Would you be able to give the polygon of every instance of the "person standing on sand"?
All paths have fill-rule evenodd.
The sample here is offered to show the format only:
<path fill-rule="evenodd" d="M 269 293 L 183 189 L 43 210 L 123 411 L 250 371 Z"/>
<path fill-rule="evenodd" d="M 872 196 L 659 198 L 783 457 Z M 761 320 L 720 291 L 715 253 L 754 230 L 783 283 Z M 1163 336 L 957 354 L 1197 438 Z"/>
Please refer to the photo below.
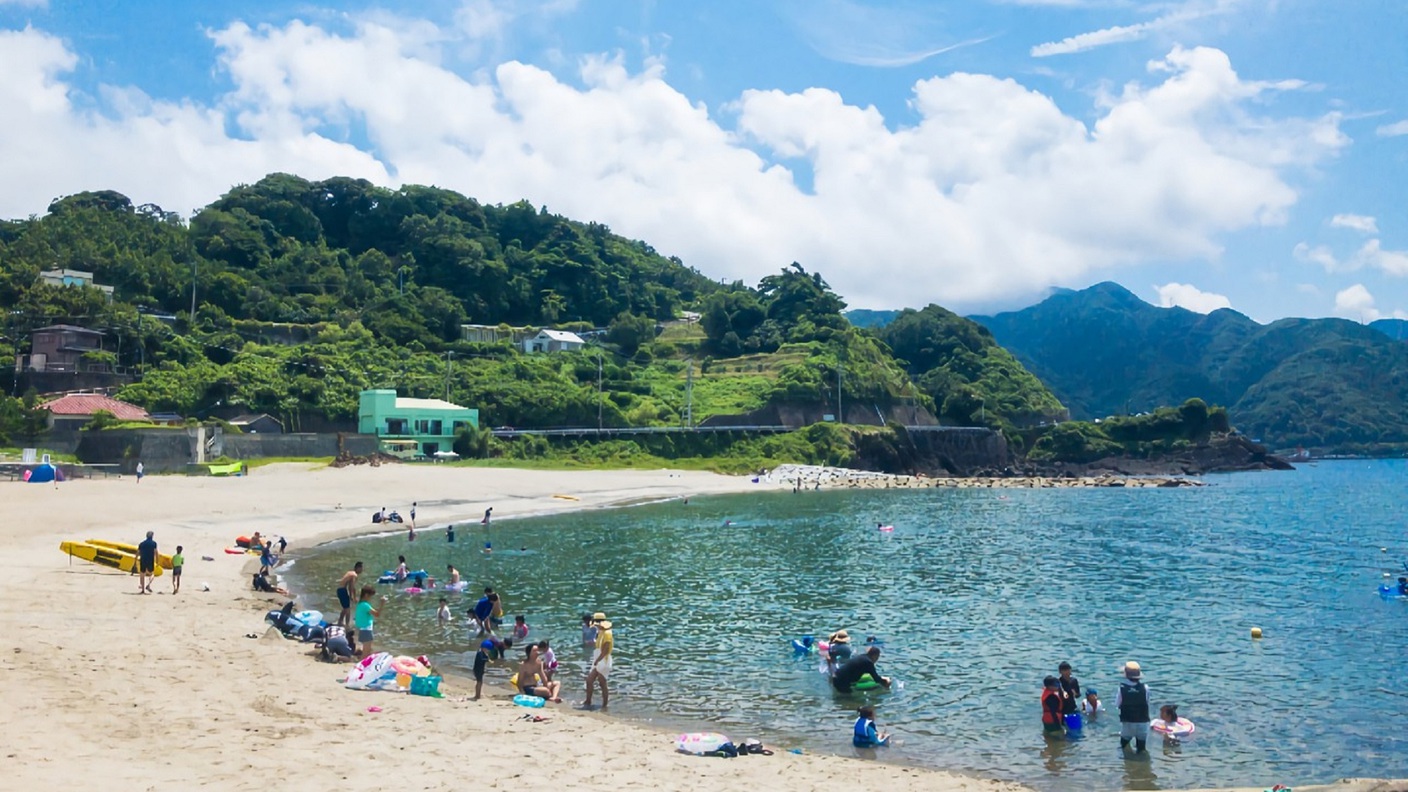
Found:
<path fill-rule="evenodd" d="M 155 566 L 158 545 L 154 539 L 154 532 L 148 530 L 145 540 L 138 545 L 139 577 L 139 593 L 146 594 L 152 593 L 151 584 L 155 576 Z"/>
<path fill-rule="evenodd" d="M 172 579 L 173 586 L 172 590 L 172 594 L 179 593 L 181 580 L 182 570 L 184 562 L 183 547 L 178 545 L 171 559 Z"/>
<path fill-rule="evenodd" d="M 381 616 L 381 610 L 372 606 L 371 599 L 376 593 L 375 587 L 365 584 L 361 589 L 358 603 L 354 617 L 354 622 L 357 629 L 357 641 L 360 645 L 360 651 L 363 657 L 370 655 L 373 651 L 374 633 L 374 618 Z M 380 602 L 383 608 L 390 598 L 386 596 L 382 596 Z"/>
<path fill-rule="evenodd" d="M 348 626 L 352 611 L 352 600 L 356 587 L 358 578 L 364 569 L 362 561 L 357 561 L 352 568 L 340 579 L 337 590 L 337 596 L 341 609 L 339 617 L 335 623 L 344 627 Z"/>
<path fill-rule="evenodd" d="M 601 611 L 593 614 L 593 623 L 597 628 L 594 653 L 586 683 L 586 696 L 582 708 L 592 707 L 593 683 L 599 683 L 601 690 L 601 708 L 604 712 L 608 708 L 609 698 L 608 678 L 612 669 L 612 661 L 614 646 L 614 637 L 612 631 L 612 624 Z"/>
<path fill-rule="evenodd" d="M 410 523 L 413 530 L 416 523 L 417 502 L 413 502 L 412 506 L 410 509 L 409 513 Z"/>
<path fill-rule="evenodd" d="M 139 485 L 144 475 L 144 465 L 140 460 L 136 465 L 136 480 Z"/>
<path fill-rule="evenodd" d="M 1126 678 L 1121 681 L 1116 698 L 1116 709 L 1119 713 L 1120 727 L 1120 745 L 1122 749 L 1128 749 L 1131 739 L 1134 740 L 1136 753 L 1140 753 L 1146 750 L 1147 738 L 1151 720 L 1149 706 L 1149 690 L 1142 680 L 1142 670 L 1138 662 L 1130 661 L 1125 664 L 1123 671 Z"/>

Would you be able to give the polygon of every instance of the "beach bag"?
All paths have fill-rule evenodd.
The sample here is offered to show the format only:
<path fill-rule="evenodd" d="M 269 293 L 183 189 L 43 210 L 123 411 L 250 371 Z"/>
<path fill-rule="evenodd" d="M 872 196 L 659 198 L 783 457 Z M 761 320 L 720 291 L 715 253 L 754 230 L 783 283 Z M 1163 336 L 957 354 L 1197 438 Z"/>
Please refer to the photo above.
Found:
<path fill-rule="evenodd" d="M 439 685 L 442 678 L 439 676 L 414 676 L 410 678 L 409 691 L 411 695 L 435 697 L 441 697 L 439 690 Z"/>

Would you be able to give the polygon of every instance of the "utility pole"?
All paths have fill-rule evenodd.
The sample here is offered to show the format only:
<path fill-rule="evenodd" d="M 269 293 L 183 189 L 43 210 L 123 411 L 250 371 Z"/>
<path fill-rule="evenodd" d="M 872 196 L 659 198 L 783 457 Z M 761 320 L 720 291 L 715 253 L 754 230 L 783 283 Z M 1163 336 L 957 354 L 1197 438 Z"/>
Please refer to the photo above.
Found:
<path fill-rule="evenodd" d="M 843 367 L 838 360 L 837 371 L 837 402 L 838 408 L 837 422 L 841 424 L 845 423 L 844 418 L 844 414 L 842 398 L 842 381 Z"/>
<path fill-rule="evenodd" d="M 598 430 L 601 431 L 603 426 L 603 421 L 602 417 L 603 413 L 602 378 L 602 355 L 600 350 L 598 350 Z"/>
<path fill-rule="evenodd" d="M 693 362 L 691 358 L 687 363 L 687 375 L 685 399 L 686 397 L 685 419 L 687 428 L 692 428 L 692 395 L 693 373 Z"/>
<path fill-rule="evenodd" d="M 451 381 L 452 351 L 447 351 L 446 379 L 445 380 L 445 401 L 450 402 L 450 385 Z"/>

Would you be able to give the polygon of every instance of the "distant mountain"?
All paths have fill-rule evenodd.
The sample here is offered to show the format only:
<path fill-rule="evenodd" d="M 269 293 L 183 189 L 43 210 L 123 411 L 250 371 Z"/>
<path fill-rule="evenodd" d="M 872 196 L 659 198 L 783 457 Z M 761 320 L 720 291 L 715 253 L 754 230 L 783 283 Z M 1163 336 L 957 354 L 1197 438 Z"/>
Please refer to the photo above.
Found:
<path fill-rule="evenodd" d="M 1408 320 L 1392 318 L 1376 320 L 1368 324 L 1370 327 L 1383 333 L 1392 339 L 1400 341 L 1408 340 Z"/>
<path fill-rule="evenodd" d="M 1162 405 L 1177 405 L 1192 397 L 1228 407 L 1235 426 L 1274 445 L 1348 448 L 1408 442 L 1408 345 L 1397 343 L 1380 330 L 1339 319 L 1285 319 L 1264 326 L 1228 308 L 1203 315 L 1180 308 L 1160 308 L 1144 302 L 1122 286 L 1106 282 L 1082 291 L 1061 292 L 1025 310 L 972 319 L 991 329 L 995 339 L 1049 386 L 1077 419 L 1147 411 Z"/>
<path fill-rule="evenodd" d="M 878 328 L 886 326 L 897 318 L 902 312 L 901 310 L 881 310 L 853 309 L 844 312 L 844 316 L 857 328 Z"/>

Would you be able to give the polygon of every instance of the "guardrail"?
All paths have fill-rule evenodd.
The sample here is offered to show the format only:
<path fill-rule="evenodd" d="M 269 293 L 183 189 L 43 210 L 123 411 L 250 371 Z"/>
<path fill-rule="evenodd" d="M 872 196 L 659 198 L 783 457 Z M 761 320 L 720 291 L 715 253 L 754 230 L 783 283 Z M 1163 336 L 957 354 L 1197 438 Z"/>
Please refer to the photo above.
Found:
<path fill-rule="evenodd" d="M 605 435 L 639 435 L 662 434 L 740 432 L 762 433 L 787 433 L 798 428 L 779 425 L 721 425 L 686 427 L 680 426 L 656 427 L 549 428 L 545 429 L 491 429 L 492 436 L 504 438 L 523 436 L 587 437 Z M 914 432 L 974 433 L 989 433 L 991 429 L 983 427 L 921 426 L 905 426 L 906 430 Z"/>

